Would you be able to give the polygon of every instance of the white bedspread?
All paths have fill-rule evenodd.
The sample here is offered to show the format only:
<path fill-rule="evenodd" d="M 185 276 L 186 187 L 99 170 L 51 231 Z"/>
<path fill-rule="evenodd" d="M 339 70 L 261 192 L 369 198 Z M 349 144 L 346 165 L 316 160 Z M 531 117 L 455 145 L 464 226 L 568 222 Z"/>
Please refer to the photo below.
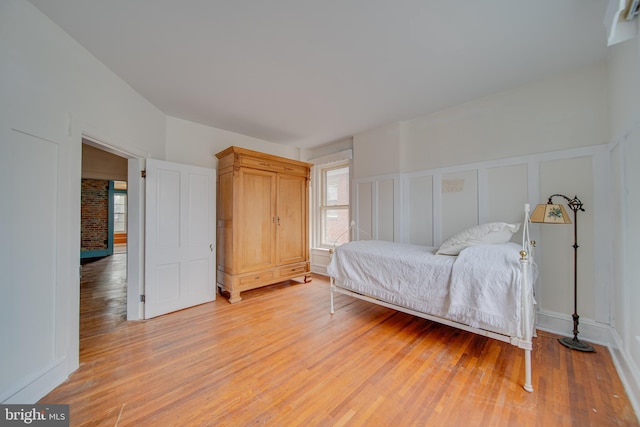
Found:
<path fill-rule="evenodd" d="M 380 241 L 355 241 L 337 247 L 327 270 L 328 274 L 336 279 L 338 285 L 356 292 L 425 313 L 513 336 L 517 335 L 520 318 L 520 285 L 521 273 L 519 259 L 520 246 L 513 243 L 475 246 L 462 250 L 458 256 L 435 255 L 437 248 Z"/>
<path fill-rule="evenodd" d="M 449 281 L 451 269 L 456 257 L 434 255 L 438 248 L 381 241 L 355 241 L 337 247 L 327 270 L 328 274 L 337 279 L 340 285 L 356 292 L 379 298 L 388 302 L 431 314 L 444 315 L 448 304 Z"/>
<path fill-rule="evenodd" d="M 505 244 L 472 246 L 461 251 L 453 267 L 451 275 L 450 303 L 449 314 L 453 319 L 474 327 L 483 327 L 487 325 L 500 330 L 512 336 L 517 336 L 521 313 L 520 307 L 521 301 L 520 294 L 521 272 L 519 258 L 520 245 L 512 243 Z"/>

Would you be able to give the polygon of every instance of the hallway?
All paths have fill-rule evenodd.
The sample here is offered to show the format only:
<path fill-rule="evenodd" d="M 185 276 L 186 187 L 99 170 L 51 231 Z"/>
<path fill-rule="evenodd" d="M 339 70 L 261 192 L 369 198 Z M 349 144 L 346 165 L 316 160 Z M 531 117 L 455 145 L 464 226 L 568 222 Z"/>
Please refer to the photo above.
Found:
<path fill-rule="evenodd" d="M 115 245 L 114 254 L 108 257 L 86 260 L 82 260 L 82 274 L 80 282 L 80 361 L 83 362 L 83 353 L 86 349 L 83 344 L 85 339 L 110 332 L 126 320 L 127 279 L 126 274 L 126 244 L 124 245 Z"/>

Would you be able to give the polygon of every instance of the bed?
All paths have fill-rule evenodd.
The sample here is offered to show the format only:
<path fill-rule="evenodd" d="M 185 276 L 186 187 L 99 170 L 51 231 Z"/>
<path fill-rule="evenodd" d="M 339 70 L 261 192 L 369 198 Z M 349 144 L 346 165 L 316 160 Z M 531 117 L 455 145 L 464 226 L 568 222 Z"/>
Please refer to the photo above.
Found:
<path fill-rule="evenodd" d="M 532 339 L 535 331 L 535 302 L 533 288 L 537 275 L 537 269 L 533 259 L 533 245 L 529 237 L 529 205 L 526 204 L 523 224 L 493 223 L 483 224 L 463 231 L 449 238 L 439 248 L 373 240 L 363 240 L 346 243 L 331 250 L 331 260 L 326 270 L 330 277 L 331 313 L 334 314 L 334 296 L 337 292 L 437 322 L 509 343 L 525 351 L 525 372 L 524 389 L 532 393 L 531 374 Z M 522 245 L 510 242 L 512 235 L 522 227 Z"/>

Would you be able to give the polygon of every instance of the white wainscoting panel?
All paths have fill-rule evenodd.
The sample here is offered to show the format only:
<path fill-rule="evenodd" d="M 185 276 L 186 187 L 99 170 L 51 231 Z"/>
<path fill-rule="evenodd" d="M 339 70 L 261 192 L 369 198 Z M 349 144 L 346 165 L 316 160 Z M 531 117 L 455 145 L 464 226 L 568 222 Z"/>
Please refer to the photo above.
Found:
<path fill-rule="evenodd" d="M 416 176 L 406 178 L 406 188 L 405 192 L 407 200 L 406 221 L 407 226 L 405 229 L 405 241 L 412 244 L 431 246 L 434 244 L 433 231 L 433 176 Z"/>
<path fill-rule="evenodd" d="M 441 196 L 442 238 L 443 240 L 458 232 L 467 228 L 478 224 L 478 195 L 477 178 L 478 174 L 477 170 L 473 169 L 468 171 L 446 174 L 442 176 L 441 185 Z"/>

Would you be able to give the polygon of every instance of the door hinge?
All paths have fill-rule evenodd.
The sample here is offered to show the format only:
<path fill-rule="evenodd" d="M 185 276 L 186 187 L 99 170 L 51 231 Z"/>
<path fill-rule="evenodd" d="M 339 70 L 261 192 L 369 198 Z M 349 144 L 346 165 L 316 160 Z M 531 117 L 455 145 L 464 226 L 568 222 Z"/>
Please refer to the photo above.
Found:
<path fill-rule="evenodd" d="M 144 294 L 140 295 L 140 302 L 144 302 L 142 303 L 146 302 L 146 300 L 145 302 L 146 298 Z"/>
<path fill-rule="evenodd" d="M 141 172 L 141 176 L 142 178 L 146 178 L 146 170 L 142 170 Z"/>

